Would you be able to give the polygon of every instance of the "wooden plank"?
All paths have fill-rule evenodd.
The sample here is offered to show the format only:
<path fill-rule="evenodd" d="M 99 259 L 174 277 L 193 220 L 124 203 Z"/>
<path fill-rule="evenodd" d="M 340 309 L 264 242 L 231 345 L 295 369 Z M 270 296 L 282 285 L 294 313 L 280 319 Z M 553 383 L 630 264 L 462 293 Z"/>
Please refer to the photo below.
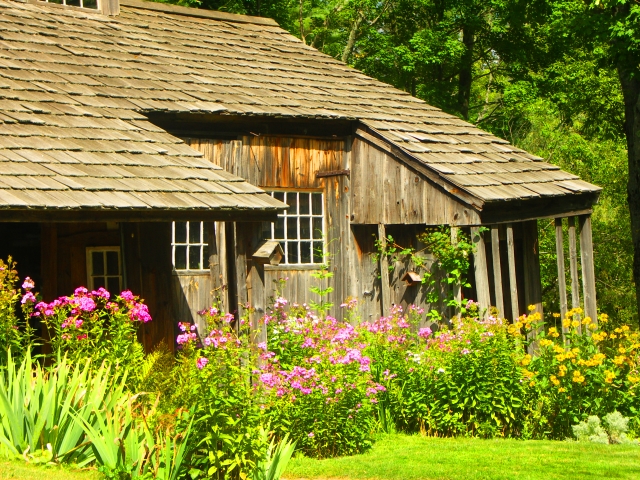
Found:
<path fill-rule="evenodd" d="M 477 296 L 477 300 L 480 306 L 481 311 L 484 310 L 488 311 L 490 304 L 490 290 L 486 254 L 486 248 L 483 236 L 479 227 L 471 227 L 471 238 L 472 242 L 475 246 L 474 259 L 474 265 L 475 285 Z"/>
<path fill-rule="evenodd" d="M 543 319 L 542 290 L 540 271 L 539 245 L 537 221 L 522 222 L 523 240 L 524 285 L 525 302 L 528 314 L 535 313 L 539 313 Z M 539 327 L 530 331 L 528 336 L 531 341 L 529 348 L 529 353 L 532 354 L 538 349 L 537 340 L 543 329 Z M 529 311 L 529 306 L 535 306 L 533 312 Z"/>
<path fill-rule="evenodd" d="M 350 170 L 348 169 L 344 169 L 342 170 L 320 171 L 316 172 L 316 178 L 323 178 L 337 176 L 350 176 Z"/>
<path fill-rule="evenodd" d="M 585 310 L 585 315 L 591 318 L 597 325 L 597 315 L 596 292 L 592 236 L 591 215 L 584 215 L 579 217 L 580 237 L 580 246 L 582 269 L 583 291 Z"/>
<path fill-rule="evenodd" d="M 388 257 L 385 255 L 380 255 L 379 261 L 379 265 L 381 281 L 382 301 L 381 310 L 383 316 L 389 312 L 391 307 L 391 296 L 390 287 Z M 386 249 L 386 237 L 385 226 L 382 224 L 378 224 L 378 239 Z"/>
<path fill-rule="evenodd" d="M 245 234 L 244 226 L 234 222 L 233 227 L 235 251 L 235 267 L 234 271 L 235 297 L 235 302 L 237 309 L 238 320 L 243 316 L 249 301 L 248 295 L 247 276 L 247 241 L 251 241 Z"/>
<path fill-rule="evenodd" d="M 568 310 L 567 300 L 564 249 L 562 218 L 555 218 L 555 225 L 556 247 L 557 274 L 558 278 L 559 298 L 561 318 L 564 319 Z M 566 335 L 569 330 L 562 324 L 563 339 L 566 339 Z"/>
<path fill-rule="evenodd" d="M 513 225 L 508 223 L 506 230 L 507 234 L 508 269 L 509 275 L 509 286 L 511 306 L 512 321 L 516 321 L 519 316 L 518 294 L 517 287 L 516 267 L 515 262 L 515 253 L 514 242 Z"/>
<path fill-rule="evenodd" d="M 577 245 L 576 240 L 575 217 L 568 217 L 569 248 L 570 266 L 571 286 L 572 309 L 579 308 L 580 306 L 579 280 L 577 258 Z M 577 328 L 581 333 L 581 325 Z"/>
<path fill-rule="evenodd" d="M 498 226 L 491 226 L 491 238 L 492 256 L 493 270 L 496 305 L 500 316 L 505 317 L 503 293 L 502 276 L 500 253 L 500 238 Z"/>
<path fill-rule="evenodd" d="M 457 304 L 455 308 L 455 316 L 460 320 L 461 314 L 462 290 L 461 284 L 457 283 L 452 285 L 453 291 L 453 297 Z M 451 227 L 451 241 L 452 245 L 456 245 L 458 242 L 458 227 Z"/>

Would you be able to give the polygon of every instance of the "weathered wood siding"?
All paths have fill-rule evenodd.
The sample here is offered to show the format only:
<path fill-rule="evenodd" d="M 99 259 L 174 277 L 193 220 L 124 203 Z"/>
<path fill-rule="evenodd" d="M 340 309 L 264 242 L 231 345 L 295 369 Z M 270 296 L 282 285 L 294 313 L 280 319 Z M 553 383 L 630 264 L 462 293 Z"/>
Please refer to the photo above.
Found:
<path fill-rule="evenodd" d="M 360 138 L 355 138 L 352 147 L 351 178 L 352 188 L 351 193 L 352 199 L 351 222 L 358 224 L 387 224 L 456 225 L 477 225 L 481 223 L 477 212 L 441 189 L 388 154 L 377 147 Z"/>

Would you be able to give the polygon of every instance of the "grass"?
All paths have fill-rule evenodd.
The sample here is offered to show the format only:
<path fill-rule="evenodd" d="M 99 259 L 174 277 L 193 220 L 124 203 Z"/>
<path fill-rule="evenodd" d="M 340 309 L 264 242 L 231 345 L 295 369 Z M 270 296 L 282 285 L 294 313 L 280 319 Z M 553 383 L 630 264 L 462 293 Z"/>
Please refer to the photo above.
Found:
<path fill-rule="evenodd" d="M 17 461 L 0 460 L 0 480 L 98 480 L 104 477 L 95 470 L 77 470 L 66 467 L 58 466 L 49 466 L 29 464 L 25 462 Z"/>
<path fill-rule="evenodd" d="M 369 452 L 356 456 L 322 460 L 303 458 L 292 459 L 284 476 L 287 480 L 302 479 L 397 480 L 477 480 L 482 479 L 501 480 L 516 479 L 520 480 L 593 479 L 640 479 L 640 446 L 606 445 L 573 442 L 459 439 L 448 439 L 401 435 L 388 435 L 380 438 Z"/>

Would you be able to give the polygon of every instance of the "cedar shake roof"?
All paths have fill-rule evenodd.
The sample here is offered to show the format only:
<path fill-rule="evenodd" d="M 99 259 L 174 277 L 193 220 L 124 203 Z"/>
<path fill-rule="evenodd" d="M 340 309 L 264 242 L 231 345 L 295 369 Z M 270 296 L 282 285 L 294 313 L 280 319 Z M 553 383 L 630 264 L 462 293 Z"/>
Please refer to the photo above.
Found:
<path fill-rule="evenodd" d="M 144 113 L 156 112 L 352 120 L 361 122 L 369 132 L 428 169 L 432 176 L 473 198 L 476 208 L 492 202 L 587 194 L 594 204 L 601 189 L 468 123 L 395 88 L 371 78 L 310 47 L 279 27 L 273 20 L 127 0 L 120 0 L 120 15 L 113 17 L 45 5 L 0 0 L 0 123 L 0 194 L 0 205 L 19 206 L 59 205 L 70 208 L 79 206 L 149 208 L 281 208 L 258 189 L 204 161 L 199 153 L 148 121 Z"/>

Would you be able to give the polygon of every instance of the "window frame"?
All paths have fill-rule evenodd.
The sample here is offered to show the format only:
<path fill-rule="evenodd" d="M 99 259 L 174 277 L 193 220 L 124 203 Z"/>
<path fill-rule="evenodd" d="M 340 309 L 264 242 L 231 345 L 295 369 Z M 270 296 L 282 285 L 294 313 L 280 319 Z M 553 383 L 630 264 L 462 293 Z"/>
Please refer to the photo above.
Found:
<path fill-rule="evenodd" d="M 95 247 L 86 247 L 86 262 L 87 284 L 88 291 L 95 290 L 93 282 L 93 277 L 103 277 L 105 280 L 105 289 L 109 290 L 107 279 L 117 277 L 119 282 L 120 287 L 118 292 L 110 292 L 114 294 L 119 294 L 124 289 L 123 280 L 123 270 L 121 249 L 120 246 L 97 246 Z M 118 257 L 118 275 L 108 275 L 106 269 L 104 275 L 92 275 L 93 269 L 93 253 L 96 252 L 112 252 L 112 251 L 116 252 Z"/>
<path fill-rule="evenodd" d="M 201 221 L 191 221 L 180 220 L 171 222 L 171 254 L 172 270 L 174 274 L 181 275 L 203 274 L 210 271 L 209 262 L 209 257 L 205 258 L 205 248 L 208 249 L 209 245 L 209 222 Z M 176 268 L 175 260 L 176 246 L 187 246 L 187 255 L 186 262 L 187 268 L 183 269 Z M 200 264 L 203 268 L 197 269 L 188 268 L 189 262 L 189 248 L 199 246 L 200 258 Z M 175 242 L 175 228 L 177 222 L 187 223 L 186 239 L 186 243 L 182 242 Z M 197 222 L 201 223 L 201 241 L 197 243 L 190 243 L 190 224 Z"/>
<path fill-rule="evenodd" d="M 36 0 L 36 4 L 43 4 L 60 8 L 69 8 L 82 11 L 96 13 L 94 12 L 103 13 L 103 0 L 96 0 L 96 7 L 84 7 L 84 0 L 79 0 L 81 5 L 68 5 L 66 0 L 62 0 L 62 3 L 58 3 L 48 0 Z"/>
<path fill-rule="evenodd" d="M 299 214 L 299 208 L 296 214 L 289 214 L 289 208 L 282 214 L 278 214 L 278 218 L 284 218 L 284 230 L 283 239 L 275 238 L 275 230 L 276 222 L 265 222 L 270 224 L 271 234 L 267 240 L 278 241 L 281 245 L 285 254 L 281 263 L 278 266 L 266 265 L 265 268 L 271 270 L 317 270 L 326 263 L 325 261 L 327 249 L 326 240 L 327 225 L 325 197 L 324 189 L 318 189 L 265 187 L 261 186 L 266 193 L 273 197 L 275 193 L 282 193 L 286 194 L 297 193 L 297 204 L 299 205 L 300 194 L 319 194 L 321 198 L 321 214 L 313 214 L 312 196 L 309 199 L 309 214 Z M 300 238 L 300 218 L 308 218 L 311 220 L 310 229 L 310 239 L 304 239 Z M 288 263 L 288 243 L 293 241 L 298 243 L 298 263 Z M 309 242 L 311 245 L 311 263 L 301 263 L 302 257 L 300 247 L 301 242 Z M 297 235 L 295 239 L 290 239 L 286 238 L 288 229 L 287 224 L 287 218 L 296 218 Z M 314 255 L 313 244 L 317 242 L 321 243 L 322 247 L 322 261 L 318 263 L 314 262 Z M 314 239 L 313 218 L 321 218 L 322 230 L 320 238 Z"/>

